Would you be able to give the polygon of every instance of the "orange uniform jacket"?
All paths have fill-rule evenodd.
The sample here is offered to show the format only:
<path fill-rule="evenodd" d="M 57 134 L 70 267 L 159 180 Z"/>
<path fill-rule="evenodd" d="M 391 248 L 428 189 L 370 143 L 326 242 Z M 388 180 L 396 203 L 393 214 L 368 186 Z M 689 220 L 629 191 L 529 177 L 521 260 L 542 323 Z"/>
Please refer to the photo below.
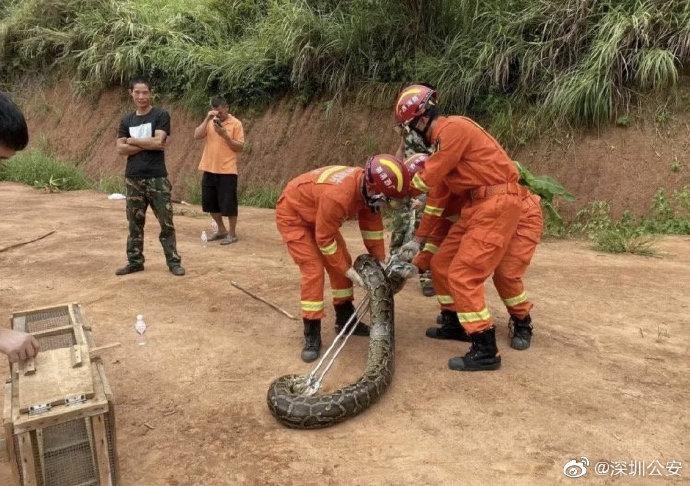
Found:
<path fill-rule="evenodd" d="M 509 183 L 517 183 L 519 174 L 511 159 L 496 140 L 481 127 L 468 118 L 460 116 L 438 117 L 431 133 L 431 141 L 437 148 L 426 162 L 424 168 L 413 177 L 412 186 L 425 193 L 431 188 L 445 182 L 451 193 L 458 195 L 465 191 L 485 186 L 491 186 Z"/>
<path fill-rule="evenodd" d="M 339 230 L 345 220 L 357 218 L 367 251 L 381 261 L 385 260 L 385 252 L 383 236 L 383 223 L 380 214 L 374 214 L 366 205 L 360 190 L 364 170 L 358 167 L 330 166 L 310 171 L 290 181 L 284 190 L 279 202 L 284 201 L 292 210 L 293 221 L 289 222 L 296 232 L 302 232 L 301 226 L 313 226 L 317 245 L 324 256 L 327 265 L 344 274 L 349 266 L 346 256 L 346 249 L 336 243 Z"/>
<path fill-rule="evenodd" d="M 466 199 L 465 197 L 451 194 L 446 184 L 442 182 L 438 185 L 433 187 L 428 194 L 422 217 L 415 235 L 420 238 L 428 240 L 432 240 L 443 239 L 447 231 L 442 228 L 441 220 L 446 220 L 451 223 L 457 221 L 462 206 Z"/>

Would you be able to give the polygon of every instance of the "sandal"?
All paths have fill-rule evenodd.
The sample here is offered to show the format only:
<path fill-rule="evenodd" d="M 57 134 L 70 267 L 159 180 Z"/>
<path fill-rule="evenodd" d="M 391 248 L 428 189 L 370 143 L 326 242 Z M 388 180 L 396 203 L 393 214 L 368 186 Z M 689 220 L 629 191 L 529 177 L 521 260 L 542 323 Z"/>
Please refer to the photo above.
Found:
<path fill-rule="evenodd" d="M 220 244 L 223 245 L 228 245 L 237 242 L 238 240 L 237 236 L 231 237 L 228 235 L 226 235 L 222 240 Z"/>
<path fill-rule="evenodd" d="M 209 236 L 207 241 L 211 242 L 212 241 L 224 240 L 227 236 L 229 234 L 225 233 L 215 233 L 210 236 Z"/>

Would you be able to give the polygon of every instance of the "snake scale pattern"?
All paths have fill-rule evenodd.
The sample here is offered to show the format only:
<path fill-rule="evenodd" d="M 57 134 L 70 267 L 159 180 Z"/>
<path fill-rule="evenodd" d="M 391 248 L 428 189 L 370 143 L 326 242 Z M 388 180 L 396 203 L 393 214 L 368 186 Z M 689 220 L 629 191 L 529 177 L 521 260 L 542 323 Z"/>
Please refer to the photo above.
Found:
<path fill-rule="evenodd" d="M 388 278 L 376 260 L 368 255 L 359 255 L 354 264 L 354 268 L 362 277 L 370 297 L 371 327 L 367 362 L 363 375 L 354 383 L 327 394 L 306 395 L 301 393 L 305 380 L 304 375 L 286 375 L 278 378 L 271 383 L 267 396 L 268 407 L 279 422 L 290 428 L 307 429 L 324 428 L 345 420 L 358 414 L 376 402 L 383 394 L 391 383 L 394 370 L 394 293 L 404 285 L 404 280 L 395 276 Z"/>

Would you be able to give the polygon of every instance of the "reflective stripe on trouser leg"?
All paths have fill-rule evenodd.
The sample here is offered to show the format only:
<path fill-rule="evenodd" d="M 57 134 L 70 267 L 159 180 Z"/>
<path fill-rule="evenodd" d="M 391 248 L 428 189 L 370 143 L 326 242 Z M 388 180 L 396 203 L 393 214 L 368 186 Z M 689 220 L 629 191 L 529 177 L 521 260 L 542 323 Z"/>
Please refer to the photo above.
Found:
<path fill-rule="evenodd" d="M 303 319 L 322 319 L 324 312 L 323 300 L 325 276 L 321 253 L 317 245 L 313 234 L 305 227 L 302 235 L 297 238 L 293 236 L 286 243 L 288 251 L 295 262 L 299 267 L 301 275 L 300 286 L 301 301 L 300 306 Z M 283 229 L 279 223 L 278 228 L 282 233 Z"/>
<path fill-rule="evenodd" d="M 493 274 L 493 282 L 507 309 L 508 313 L 521 319 L 528 315 L 533 305 L 527 298 L 522 278 L 526 272 L 537 245 L 541 233 L 540 220 L 524 228 L 518 233 L 514 234 L 509 243 L 506 253 Z M 522 220 L 517 228 L 521 228 Z"/>
<path fill-rule="evenodd" d="M 458 319 L 462 326 L 467 330 L 472 329 L 480 327 L 483 329 L 486 323 L 489 323 L 489 328 L 491 320 L 491 316 L 489 311 L 486 307 L 481 310 L 477 312 L 457 312 Z"/>
<path fill-rule="evenodd" d="M 328 274 L 331 288 L 331 293 L 334 305 L 353 300 L 353 284 L 345 275 L 334 269 L 329 266 L 324 256 L 322 259 L 325 269 Z M 352 260 L 344 240 L 340 232 L 338 232 L 335 238 L 335 241 L 338 247 L 342 248 L 348 266 L 352 266 Z"/>
<path fill-rule="evenodd" d="M 484 287 L 486 280 L 499 265 L 505 254 L 511 237 L 515 232 L 520 215 L 520 199 L 513 195 L 496 195 L 472 207 L 472 211 L 462 212 L 460 219 L 451 229 L 447 238 L 460 239 L 460 244 L 449 268 L 448 281 L 460 322 L 468 333 L 482 332 L 492 326 L 491 317 L 486 305 Z"/>

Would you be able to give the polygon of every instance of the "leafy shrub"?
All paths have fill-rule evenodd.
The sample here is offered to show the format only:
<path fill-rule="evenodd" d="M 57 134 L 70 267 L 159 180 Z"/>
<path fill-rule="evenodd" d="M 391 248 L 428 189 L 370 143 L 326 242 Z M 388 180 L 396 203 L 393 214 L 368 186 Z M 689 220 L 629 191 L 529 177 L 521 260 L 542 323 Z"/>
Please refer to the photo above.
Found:
<path fill-rule="evenodd" d="M 62 162 L 38 149 L 32 149 L 18 153 L 10 159 L 0 164 L 0 180 L 18 182 L 45 189 L 50 192 L 55 192 L 61 190 L 76 190 L 89 188 L 91 185 L 85 173 L 75 165 L 68 162 Z"/>

